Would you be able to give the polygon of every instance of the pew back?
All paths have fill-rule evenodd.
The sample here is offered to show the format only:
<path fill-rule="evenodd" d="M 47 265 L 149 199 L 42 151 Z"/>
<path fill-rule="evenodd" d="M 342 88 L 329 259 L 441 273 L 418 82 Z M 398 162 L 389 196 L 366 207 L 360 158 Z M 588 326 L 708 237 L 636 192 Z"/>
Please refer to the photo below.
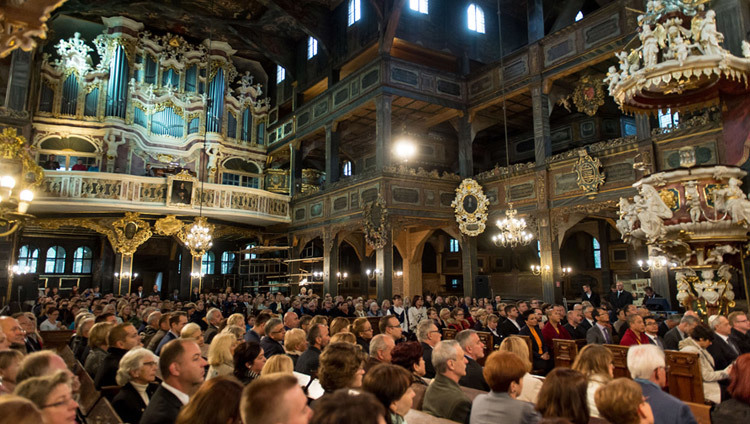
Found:
<path fill-rule="evenodd" d="M 578 353 L 578 346 L 575 340 L 557 339 L 553 339 L 553 349 L 554 353 L 555 367 L 565 367 L 570 368 L 575 360 Z"/>
<path fill-rule="evenodd" d="M 685 402 L 689 402 L 699 404 L 703 404 L 705 400 L 703 389 L 703 383 L 698 354 L 696 353 L 665 350 L 665 358 L 667 369 L 668 389 L 669 393 Z"/>
<path fill-rule="evenodd" d="M 619 345 L 605 344 L 604 346 L 609 349 L 613 356 L 613 361 L 614 369 L 613 373 L 615 378 L 625 377 L 626 378 L 631 378 L 631 376 L 627 366 L 627 357 L 628 347 Z"/>

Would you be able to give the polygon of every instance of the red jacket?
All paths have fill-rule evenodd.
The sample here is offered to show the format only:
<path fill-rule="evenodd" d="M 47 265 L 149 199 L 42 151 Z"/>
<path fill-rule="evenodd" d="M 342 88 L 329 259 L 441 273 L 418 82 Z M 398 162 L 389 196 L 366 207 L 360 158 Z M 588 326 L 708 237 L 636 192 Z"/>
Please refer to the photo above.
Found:
<path fill-rule="evenodd" d="M 629 328 L 628 328 L 620 341 L 620 345 L 625 346 L 637 345 L 641 344 L 646 345 L 651 343 L 648 337 L 645 333 L 641 333 L 639 337 L 636 337 L 635 333 Z"/>
<path fill-rule="evenodd" d="M 565 328 L 562 325 L 562 323 L 558 324 L 557 331 L 549 321 L 542 329 L 542 336 L 546 345 L 550 352 L 554 352 L 553 343 L 553 339 L 563 339 L 572 340 L 572 338 Z"/>

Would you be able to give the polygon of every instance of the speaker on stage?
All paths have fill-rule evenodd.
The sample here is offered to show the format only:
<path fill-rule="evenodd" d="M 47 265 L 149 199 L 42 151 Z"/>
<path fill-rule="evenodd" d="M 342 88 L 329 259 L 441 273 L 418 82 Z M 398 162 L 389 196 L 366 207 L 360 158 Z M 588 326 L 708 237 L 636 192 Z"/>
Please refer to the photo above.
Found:
<path fill-rule="evenodd" d="M 475 277 L 474 297 L 479 298 L 491 298 L 491 295 L 489 283 L 489 275 L 479 275 Z"/>

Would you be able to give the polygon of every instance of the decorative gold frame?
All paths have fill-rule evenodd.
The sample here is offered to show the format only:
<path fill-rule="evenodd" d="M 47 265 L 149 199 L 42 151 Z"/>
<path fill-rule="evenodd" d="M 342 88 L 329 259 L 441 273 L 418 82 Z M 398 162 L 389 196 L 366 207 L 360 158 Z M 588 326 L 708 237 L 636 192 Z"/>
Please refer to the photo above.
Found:
<path fill-rule="evenodd" d="M 601 77 L 594 77 L 591 75 L 582 75 L 579 80 L 577 85 L 573 93 L 573 101 L 579 112 L 585 113 L 589 116 L 594 116 L 600 106 L 604 105 L 605 101 L 605 96 Z"/>
<path fill-rule="evenodd" d="M 190 174 L 187 170 L 183 170 L 179 174 L 170 176 L 167 179 L 167 184 L 168 188 L 166 200 L 166 207 L 191 208 L 195 200 L 195 196 L 197 189 L 198 179 Z M 185 202 L 177 202 L 173 201 L 173 190 L 175 182 L 181 182 L 190 183 L 190 198 Z"/>
<path fill-rule="evenodd" d="M 602 165 L 598 158 L 592 158 L 585 149 L 578 150 L 579 158 L 574 165 L 574 169 L 577 174 L 577 184 L 583 192 L 592 199 L 597 193 L 600 185 L 604 184 L 605 180 L 605 174 L 600 169 Z"/>
<path fill-rule="evenodd" d="M 451 205 L 454 209 L 459 228 L 462 233 L 471 236 L 476 236 L 482 233 L 486 229 L 487 211 L 489 200 L 483 192 L 482 186 L 476 181 L 470 178 L 463 180 L 456 190 L 456 196 Z M 472 197 L 476 200 L 476 207 L 473 212 L 468 212 L 465 208 L 465 201 Z"/>

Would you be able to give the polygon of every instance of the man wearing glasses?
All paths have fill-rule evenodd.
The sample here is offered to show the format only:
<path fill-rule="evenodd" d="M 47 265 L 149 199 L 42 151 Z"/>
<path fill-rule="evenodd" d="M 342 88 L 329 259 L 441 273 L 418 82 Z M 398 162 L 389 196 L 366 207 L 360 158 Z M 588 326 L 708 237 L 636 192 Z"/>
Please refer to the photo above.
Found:
<path fill-rule="evenodd" d="M 667 374 L 668 370 L 665 364 L 665 353 L 654 344 L 632 345 L 627 352 L 627 365 L 633 379 L 641 386 L 643 393 L 653 412 L 655 423 L 674 424 L 698 424 L 691 411 L 689 406 L 675 397 L 663 391 L 662 388 L 667 386 Z"/>
<path fill-rule="evenodd" d="M 432 320 L 421 321 L 417 328 L 417 338 L 423 349 L 423 357 L 425 364 L 425 378 L 434 378 L 436 373 L 432 360 L 432 353 L 433 349 L 441 340 L 442 334 Z"/>
<path fill-rule="evenodd" d="M 277 318 L 271 318 L 265 325 L 266 334 L 262 339 L 260 344 L 267 359 L 274 355 L 281 354 L 286 354 L 281 343 L 284 339 L 285 331 L 284 326 L 281 320 Z"/>
<path fill-rule="evenodd" d="M 739 349 L 741 354 L 750 353 L 750 336 L 747 331 L 750 331 L 750 323 L 746 314 L 741 311 L 736 311 L 729 314 L 728 317 L 732 330 L 729 339 L 734 342 L 735 346 Z"/>
<path fill-rule="evenodd" d="M 402 339 L 403 335 L 403 329 L 397 317 L 393 315 L 386 315 L 380 319 L 379 324 L 379 329 L 381 334 L 385 334 L 391 336 L 397 344 Z"/>

